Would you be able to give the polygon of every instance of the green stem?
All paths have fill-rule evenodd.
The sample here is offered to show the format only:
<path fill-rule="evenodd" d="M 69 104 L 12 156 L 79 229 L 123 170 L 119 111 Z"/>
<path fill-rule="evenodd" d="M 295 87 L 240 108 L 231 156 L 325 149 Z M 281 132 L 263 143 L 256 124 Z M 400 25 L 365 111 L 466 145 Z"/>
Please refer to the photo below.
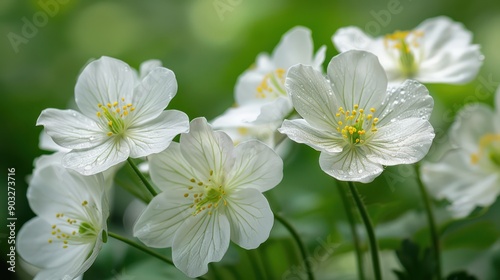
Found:
<path fill-rule="evenodd" d="M 348 195 L 343 185 L 338 185 L 338 189 L 340 194 L 341 199 L 342 199 L 347 219 L 348 220 L 353 240 L 353 244 L 355 248 L 358 274 L 358 279 L 364 280 L 365 278 L 363 267 L 364 267 L 362 255 L 362 251 L 359 238 L 358 233 L 356 229 L 356 225 L 351 206 L 351 201 L 348 197 Z"/>
<path fill-rule="evenodd" d="M 143 183 L 148 190 L 153 196 L 153 197 L 157 195 L 158 194 L 154 188 L 140 171 L 136 165 L 131 158 L 127 158 L 127 160 L 130 165 L 134 171 L 136 173 Z"/>
<path fill-rule="evenodd" d="M 355 201 L 357 207 L 365 226 L 370 245 L 370 249 L 375 279 L 377 280 L 381 280 L 382 278 L 378 253 L 378 248 L 377 241 L 375 235 L 374 229 L 368 214 L 360 197 L 353 182 L 349 181 L 348 183 L 350 191 Z"/>
<path fill-rule="evenodd" d="M 417 184 L 418 184 L 421 195 L 424 202 L 424 206 L 427 217 L 432 243 L 432 248 L 435 259 L 436 265 L 436 274 L 438 280 L 442 279 L 442 272 L 441 265 L 439 237 L 435 221 L 434 216 L 429 197 L 427 191 L 420 178 L 420 172 L 418 164 L 414 164 L 417 180 Z"/>
<path fill-rule="evenodd" d="M 315 279 L 313 274 L 311 265 L 310 260 L 307 255 L 307 252 L 303 243 L 298 233 L 288 221 L 287 221 L 282 217 L 276 213 L 274 213 L 274 216 L 276 220 L 277 220 L 289 231 L 296 243 L 299 248 L 301 255 L 305 265 L 306 270 L 308 277 L 309 280 L 313 280 Z"/>
<path fill-rule="evenodd" d="M 112 232 L 108 232 L 108 236 L 112 237 L 125 243 L 148 254 L 158 259 L 171 265 L 175 266 L 173 262 L 171 260 L 164 256 L 148 248 L 137 243 L 118 234 Z M 195 279 L 205 280 L 207 280 L 203 277 L 198 277 Z"/>

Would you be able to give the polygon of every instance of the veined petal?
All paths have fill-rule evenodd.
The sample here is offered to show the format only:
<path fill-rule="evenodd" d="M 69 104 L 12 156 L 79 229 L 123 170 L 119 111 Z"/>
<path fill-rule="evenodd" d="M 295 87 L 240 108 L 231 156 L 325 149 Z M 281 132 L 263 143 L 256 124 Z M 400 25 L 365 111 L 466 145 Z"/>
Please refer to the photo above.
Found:
<path fill-rule="evenodd" d="M 43 125 L 47 134 L 53 139 L 55 143 L 65 148 L 72 149 L 82 149 L 94 147 L 99 145 L 107 139 L 106 133 L 98 126 L 96 122 L 76 111 L 70 110 L 46 109 L 40 115 L 37 121 L 37 125 Z"/>
<path fill-rule="evenodd" d="M 256 189 L 249 188 L 247 189 L 241 189 L 232 193 L 228 199 L 228 203 L 226 212 L 231 226 L 231 240 L 238 245 L 245 249 L 255 249 L 262 243 L 268 239 L 273 223 L 274 218 L 267 199 Z"/>
<path fill-rule="evenodd" d="M 479 104 L 470 104 L 465 106 L 459 111 L 453 124 L 450 129 L 450 140 L 453 145 L 461 148 L 470 153 L 477 153 L 481 137 L 488 133 L 493 133 L 493 129 L 495 121 L 495 114 L 490 108 L 485 105 L 477 103 Z"/>
<path fill-rule="evenodd" d="M 238 189 L 253 188 L 261 192 L 266 191 L 274 187 L 282 180 L 283 162 L 281 158 L 270 148 L 261 142 L 254 140 L 250 140 L 236 146 L 233 152 L 234 161 L 231 162 L 231 166 L 227 166 L 225 170 L 230 170 L 226 178 L 226 188 L 235 190 Z"/>
<path fill-rule="evenodd" d="M 286 69 L 293 65 L 298 63 L 309 64 L 312 62 L 313 47 L 313 43 L 310 30 L 302 26 L 298 26 L 293 28 L 283 35 L 281 40 L 274 50 L 272 56 L 272 60 L 275 66 Z"/>
<path fill-rule="evenodd" d="M 158 117 L 140 125 L 130 127 L 127 131 L 127 139 L 130 149 L 130 157 L 135 158 L 141 157 L 160 152 L 167 148 L 174 137 L 189 130 L 189 120 L 187 115 L 181 111 L 173 110 L 168 110 L 162 112 Z"/>
<path fill-rule="evenodd" d="M 370 51 L 371 47 L 375 40 L 371 37 L 365 34 L 360 28 L 352 26 L 348 26 L 350 27 L 346 27 L 338 29 L 332 37 L 332 41 L 336 48 L 340 52 L 344 52 L 350 50 L 361 50 Z"/>
<path fill-rule="evenodd" d="M 408 164 L 417 162 L 425 156 L 430 148 L 434 135 L 433 127 L 428 121 L 417 118 L 408 118 L 379 127 L 372 139 L 366 145 L 370 152 L 366 156 L 371 161 L 383 165 L 388 166 L 400 164 Z"/>
<path fill-rule="evenodd" d="M 19 254 L 27 262 L 43 269 L 56 268 L 56 272 L 61 280 L 65 274 L 74 273 L 74 269 L 81 265 L 85 260 L 89 253 L 93 248 L 93 244 L 73 246 L 69 246 L 66 248 L 49 243 L 48 240 L 52 238 L 51 233 L 51 224 L 40 217 L 35 217 L 24 224 L 21 228 L 18 234 L 16 243 Z"/>
<path fill-rule="evenodd" d="M 301 119 L 295 120 L 285 120 L 282 125 L 279 129 L 279 132 L 286 134 L 289 138 L 296 142 L 305 144 L 318 151 L 322 151 L 330 153 L 336 153 L 341 152 L 345 143 L 340 134 L 334 135 L 334 132 L 324 131 L 318 129 L 313 127 L 305 120 Z"/>
<path fill-rule="evenodd" d="M 322 170 L 329 175 L 341 181 L 355 181 L 365 183 L 369 183 L 379 175 L 382 173 L 383 169 L 382 165 L 377 163 L 372 162 L 366 158 L 366 151 L 362 148 L 346 146 L 342 152 L 338 153 L 331 153 L 333 154 L 322 152 L 320 155 L 319 163 Z"/>
<path fill-rule="evenodd" d="M 188 276 L 193 278 L 205 274 L 208 270 L 208 263 L 220 261 L 228 248 L 230 239 L 230 227 L 229 222 L 226 216 L 222 214 L 213 215 L 209 215 L 205 213 L 188 218 L 182 225 L 175 234 L 172 249 L 172 255 L 175 266 Z"/>
<path fill-rule="evenodd" d="M 43 150 L 57 152 L 68 152 L 72 149 L 65 148 L 55 143 L 51 137 L 46 133 L 45 129 L 40 133 L 39 140 L 39 148 Z"/>
<path fill-rule="evenodd" d="M 500 192 L 498 186 L 500 179 L 497 174 L 487 174 L 477 165 L 471 165 L 467 160 L 468 157 L 459 150 L 453 150 L 446 154 L 440 163 L 424 163 L 421 168 L 421 178 L 427 187 L 431 195 L 439 199 L 448 199 L 452 204 L 449 208 L 455 217 L 459 218 L 467 216 L 477 206 L 488 206 L 492 204 Z"/>
<path fill-rule="evenodd" d="M 49 222 L 56 221 L 55 213 L 68 212 L 74 213 L 84 200 L 97 207 L 95 211 L 100 216 L 107 213 L 107 208 L 105 211 L 101 205 L 105 194 L 103 174 L 98 174 L 90 176 L 84 176 L 74 171 L 62 167 L 61 163 L 56 159 L 60 159 L 61 154 L 47 155 L 38 161 L 27 192 L 27 196 L 31 209 L 39 216 Z M 82 216 L 89 218 L 86 212 L 81 212 Z"/>
<path fill-rule="evenodd" d="M 152 70 L 148 74 L 135 89 L 132 103 L 135 108 L 133 112 L 133 124 L 139 124 L 146 122 L 159 116 L 176 94 L 177 90 L 177 82 L 174 74 L 170 69 L 159 67 Z"/>
<path fill-rule="evenodd" d="M 355 50 L 350 50 L 334 57 L 329 63 L 327 72 L 330 80 L 333 86 L 333 92 L 335 92 L 340 100 L 339 106 L 344 106 L 344 110 L 352 110 L 356 104 L 361 108 L 365 108 L 378 107 L 382 102 L 386 94 L 387 86 L 387 76 L 378 59 L 374 54 L 368 52 Z"/>
<path fill-rule="evenodd" d="M 266 124 L 274 122 L 282 121 L 285 117 L 291 113 L 293 109 L 292 103 L 289 98 L 284 96 L 280 96 L 274 100 L 269 103 L 263 105 L 260 109 L 260 114 L 254 122 L 256 124 Z"/>
<path fill-rule="evenodd" d="M 411 80 L 407 80 L 397 88 L 389 89 L 382 103 L 377 109 L 375 116 L 379 118 L 378 126 L 382 126 L 388 123 L 395 122 L 408 118 L 420 118 L 427 121 L 429 119 L 433 108 L 434 102 L 426 87 L 418 82 Z"/>
<path fill-rule="evenodd" d="M 167 149 L 160 153 L 151 155 L 149 158 L 150 174 L 153 182 L 164 192 L 169 192 L 177 190 L 188 190 L 189 187 L 193 185 L 192 179 L 201 177 L 189 164 L 182 155 L 179 143 L 172 142 Z"/>
<path fill-rule="evenodd" d="M 297 111 L 308 123 L 317 128 L 328 131 L 336 127 L 335 113 L 341 105 L 336 98 L 336 95 L 333 91 L 330 84 L 323 75 L 312 67 L 301 64 L 291 67 L 287 75 L 285 84 L 287 91 L 291 97 L 294 106 Z"/>
<path fill-rule="evenodd" d="M 145 78 L 153 69 L 157 68 L 162 67 L 162 63 L 160 60 L 154 59 L 150 59 L 152 60 L 149 60 L 142 62 L 139 69 L 140 69 L 139 79 L 141 80 Z"/>
<path fill-rule="evenodd" d="M 99 111 L 98 104 L 104 104 L 111 103 L 118 101 L 122 98 L 128 100 L 132 99 L 133 90 L 137 79 L 136 75 L 125 62 L 112 58 L 104 56 L 88 64 L 79 76 L 75 89 L 75 99 L 78 106 L 83 114 L 92 119 L 97 120 L 96 113 Z"/>
<path fill-rule="evenodd" d="M 431 60 L 422 61 L 419 71 L 415 78 L 416 79 L 425 83 L 436 83 L 463 84 L 472 81 L 477 75 L 483 63 L 482 54 L 478 45 L 472 45 L 466 48 L 452 52 L 443 53 L 438 57 Z"/>
<path fill-rule="evenodd" d="M 160 248 L 171 247 L 173 243 L 175 233 L 186 219 L 191 216 L 192 212 L 189 212 L 189 207 L 193 202 L 183 198 L 181 190 L 172 190 L 168 192 L 163 192 L 154 197 L 137 221 L 133 228 L 134 236 L 138 238 L 149 247 Z"/>
<path fill-rule="evenodd" d="M 454 21 L 447 17 L 442 16 L 434 18 L 428 19 L 414 29 L 423 32 L 422 49 L 423 56 L 419 72 L 415 78 L 423 82 L 437 82 L 455 84 L 462 84 L 470 81 L 475 78 L 482 64 L 482 55 L 479 49 L 479 45 L 471 45 L 472 33 L 464 28 L 462 24 Z"/>
<path fill-rule="evenodd" d="M 233 148 L 233 143 L 227 134 L 220 132 L 213 132 L 205 118 L 196 118 L 190 122 L 190 132 L 182 135 L 180 141 L 182 154 L 188 163 L 198 172 L 208 177 L 212 173 L 218 176 L 225 174 L 225 166 L 230 165 L 230 158 Z M 222 178 L 218 178 L 217 180 L 222 180 Z"/>
<path fill-rule="evenodd" d="M 90 149 L 74 150 L 65 155 L 63 159 L 63 164 L 65 167 L 73 169 L 84 175 L 90 175 L 105 171 L 112 166 L 120 163 L 126 160 L 130 154 L 130 149 L 128 143 L 125 139 L 112 136 L 105 142 L 100 145 Z"/>

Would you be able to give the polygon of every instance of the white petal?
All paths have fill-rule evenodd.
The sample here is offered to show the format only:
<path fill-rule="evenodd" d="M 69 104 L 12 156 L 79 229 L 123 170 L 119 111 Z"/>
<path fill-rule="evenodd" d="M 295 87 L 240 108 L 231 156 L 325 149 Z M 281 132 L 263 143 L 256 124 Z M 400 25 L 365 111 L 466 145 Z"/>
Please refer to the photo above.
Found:
<path fill-rule="evenodd" d="M 340 100 L 341 104 L 338 106 L 344 106 L 344 110 L 351 110 L 356 103 L 361 108 L 368 109 L 372 107 L 378 107 L 383 100 L 385 96 L 387 88 L 387 76 L 378 59 L 374 54 L 364 51 L 352 50 L 340 54 L 334 57 L 329 63 L 327 73 L 333 86 L 333 90 Z"/>
<path fill-rule="evenodd" d="M 459 218 L 467 216 L 477 206 L 488 206 L 493 203 L 500 192 L 498 186 L 500 182 L 500 178 L 495 174 L 487 174 L 477 165 L 472 165 L 465 154 L 460 150 L 454 150 L 445 155 L 441 162 L 437 163 L 424 163 L 421 168 L 421 178 L 431 194 L 438 199 L 448 199 L 452 204 L 450 208 L 455 217 Z"/>
<path fill-rule="evenodd" d="M 271 102 L 266 104 L 261 107 L 260 113 L 258 117 L 254 122 L 256 124 L 266 124 L 281 121 L 288 115 L 292 112 L 293 108 L 292 102 L 289 98 L 284 96 L 280 96 Z"/>
<path fill-rule="evenodd" d="M 107 136 L 105 132 L 98 126 L 96 122 L 88 118 L 77 111 L 71 110 L 45 109 L 40 115 L 37 121 L 37 125 L 43 125 L 47 134 L 53 139 L 56 144 L 69 149 L 82 149 L 94 147 L 105 141 Z"/>
<path fill-rule="evenodd" d="M 58 267 L 74 262 L 78 262 L 83 263 L 83 259 L 88 255 L 79 256 L 85 251 L 89 251 L 93 247 L 87 248 L 84 246 L 69 246 L 66 249 L 62 248 L 62 244 L 49 243 L 48 240 L 52 238 L 51 231 L 52 231 L 51 224 L 40 217 L 35 217 L 24 224 L 19 231 L 17 238 L 17 248 L 22 258 L 33 265 L 43 268 Z"/>
<path fill-rule="evenodd" d="M 465 150 L 470 153 L 474 153 L 478 152 L 480 139 L 487 133 L 494 133 L 493 127 L 496 122 L 494 113 L 487 105 L 477 103 L 467 105 L 462 108 L 457 115 L 455 121 L 450 129 L 450 140 L 452 144 Z"/>
<path fill-rule="evenodd" d="M 112 166 L 116 165 L 126 160 L 130 154 L 130 149 L 126 140 L 112 136 L 105 142 L 100 145 L 90 149 L 74 150 L 68 153 L 63 159 L 63 164 L 65 167 L 73 169 L 84 175 L 90 175 L 105 171 Z"/>
<path fill-rule="evenodd" d="M 192 197 L 190 200 L 183 197 L 181 192 L 177 191 L 170 191 L 168 192 L 163 192 L 155 196 L 141 215 L 134 226 L 133 232 L 134 236 L 138 238 L 149 247 L 160 248 L 171 247 L 173 243 L 174 235 L 179 228 L 186 219 L 191 216 L 193 210 L 189 211 L 189 207 L 192 203 Z"/>
<path fill-rule="evenodd" d="M 148 60 L 141 63 L 140 68 L 140 80 L 144 79 L 153 69 L 157 68 L 162 67 L 162 63 L 160 60 L 152 59 L 150 60 Z"/>
<path fill-rule="evenodd" d="M 365 34 L 360 28 L 351 26 L 349 27 L 341 28 L 332 36 L 332 40 L 337 49 L 341 52 L 345 52 L 351 50 L 358 50 L 369 51 L 377 56 L 382 66 L 386 72 L 389 81 L 398 81 L 397 84 L 399 84 L 402 77 L 402 74 L 399 68 L 398 61 L 394 59 L 384 46 L 384 41 L 383 37 L 373 38 L 370 36 Z"/>
<path fill-rule="evenodd" d="M 84 115 L 95 120 L 97 119 L 96 114 L 99 111 L 98 104 L 105 104 L 119 101 L 123 96 L 129 103 L 132 98 L 133 91 L 137 78 L 135 74 L 126 63 L 117 59 L 104 56 L 88 64 L 79 76 L 75 89 L 75 99 L 79 108 Z"/>
<path fill-rule="evenodd" d="M 408 118 L 396 122 L 390 123 L 384 126 L 377 127 L 378 130 L 370 141 L 367 141 L 367 146 L 370 151 L 367 155 L 368 159 L 373 162 L 388 166 L 400 164 L 409 164 L 417 162 L 426 155 L 432 143 L 434 136 L 433 126 L 428 121 L 418 118 Z"/>
<path fill-rule="evenodd" d="M 375 107 L 376 111 L 373 116 L 379 118 L 379 126 L 385 125 L 387 123 L 396 122 L 408 118 L 420 118 L 427 121 L 429 119 L 433 108 L 434 102 L 427 89 L 424 85 L 412 80 L 407 80 L 397 88 L 388 90 L 383 102 L 379 107 Z"/>
<path fill-rule="evenodd" d="M 172 248 L 172 255 L 175 266 L 188 276 L 193 278 L 205 274 L 208 270 L 208 263 L 220 261 L 228 248 L 230 239 L 230 227 L 229 222 L 226 216 L 221 214 L 211 215 L 204 213 L 188 218 L 183 225 L 176 232 Z"/>
<path fill-rule="evenodd" d="M 133 116 L 133 121 L 134 125 L 139 125 L 158 117 L 176 94 L 177 90 L 177 82 L 174 73 L 166 68 L 161 67 L 151 70 L 149 73 L 134 90 L 134 95 L 131 103 L 136 109 L 129 115 Z"/>
<path fill-rule="evenodd" d="M 48 221 L 56 221 L 55 214 L 65 212 L 75 213 L 76 209 L 81 209 L 81 203 L 86 200 L 92 205 L 96 205 L 97 209 L 89 207 L 95 211 L 86 212 L 86 218 L 89 219 L 93 217 L 106 217 L 107 210 L 102 207 L 103 198 L 105 194 L 104 181 L 102 174 L 98 174 L 90 176 L 84 176 L 74 171 L 65 168 L 57 161 L 50 162 L 53 155 L 46 157 L 42 160 L 37 161 L 37 166 L 35 170 L 27 192 L 27 196 L 31 209 L 39 216 Z M 55 159 L 59 159 L 61 155 L 55 154 Z M 89 216 L 90 212 L 92 217 Z"/>
<path fill-rule="evenodd" d="M 221 115 L 215 119 L 211 122 L 212 126 L 217 129 L 221 128 L 232 127 L 244 126 L 251 125 L 248 123 L 255 121 L 261 112 L 261 105 L 253 104 L 248 104 L 250 105 L 245 105 L 234 108 L 230 108 Z"/>
<path fill-rule="evenodd" d="M 235 88 L 235 101 L 238 106 L 243 106 L 253 104 L 261 104 L 265 101 L 261 98 L 257 98 L 257 88 L 264 78 L 267 73 L 273 71 L 273 69 L 270 69 L 266 72 L 260 69 L 249 69 L 239 76 Z"/>
<path fill-rule="evenodd" d="M 179 143 L 173 142 L 167 149 L 160 153 L 149 156 L 150 168 L 150 174 L 153 181 L 163 192 L 168 192 L 180 189 L 181 190 L 186 190 L 195 184 L 191 180 L 200 177 L 184 158 L 181 152 Z"/>
<path fill-rule="evenodd" d="M 231 162 L 231 166 L 227 166 L 227 170 L 231 170 L 226 178 L 226 187 L 235 189 L 254 188 L 262 192 L 266 191 L 274 187 L 282 180 L 283 174 L 283 161 L 273 150 L 261 142 L 254 140 L 250 140 L 236 146 L 233 153 L 234 162 Z"/>
<path fill-rule="evenodd" d="M 311 34 L 311 31 L 304 27 L 298 26 L 293 28 L 283 35 L 281 40 L 274 50 L 272 56 L 272 60 L 276 68 L 282 68 L 287 69 L 294 64 L 301 63 L 309 65 L 312 63 L 313 45 Z"/>
<path fill-rule="evenodd" d="M 341 105 L 336 98 L 336 93 L 333 92 L 331 86 L 323 75 L 312 67 L 299 64 L 295 66 L 291 67 L 287 75 L 285 84 L 287 91 L 291 97 L 294 106 L 297 111 L 308 123 L 317 128 L 325 130 L 331 130 L 336 126 L 335 113 Z"/>
<path fill-rule="evenodd" d="M 197 118 L 191 121 L 189 134 L 182 134 L 180 141 L 181 147 L 181 151 L 184 157 L 191 166 L 201 174 L 208 177 L 211 173 L 216 174 L 213 176 L 222 176 L 225 172 L 224 168 L 229 162 L 233 147 L 233 143 L 227 134 L 219 131 L 215 133 L 204 118 Z"/>
<path fill-rule="evenodd" d="M 482 64 L 482 56 L 478 45 L 471 45 L 472 33 L 464 28 L 462 24 L 451 20 L 447 17 L 442 16 L 434 18 L 428 19 L 414 29 L 424 32 L 421 42 L 424 56 L 420 65 L 419 73 L 415 78 L 423 82 L 436 82 L 456 84 L 462 84 L 470 81 L 475 78 Z"/>
<path fill-rule="evenodd" d="M 279 132 L 286 134 L 289 138 L 296 142 L 305 144 L 318 151 L 324 151 L 330 153 L 334 153 L 341 152 L 342 148 L 345 143 L 340 134 L 335 132 L 336 135 L 333 134 L 334 132 L 320 130 L 313 127 L 305 120 L 301 119 L 295 120 L 285 120 L 279 130 Z"/>
<path fill-rule="evenodd" d="M 350 27 L 346 27 L 338 29 L 332 37 L 332 41 L 335 46 L 339 52 L 344 52 L 350 50 L 362 50 L 369 51 L 371 50 L 371 46 L 374 42 L 373 38 L 365 34 L 360 28 L 352 26 L 348 26 Z"/>
<path fill-rule="evenodd" d="M 319 163 L 322 170 L 329 175 L 341 181 L 355 181 L 365 183 L 369 183 L 379 175 L 381 174 L 383 170 L 382 165 L 369 161 L 366 157 L 366 152 L 361 148 L 346 146 L 342 152 L 333 154 L 322 152 L 320 155 Z"/>
<path fill-rule="evenodd" d="M 318 50 L 315 55 L 312 63 L 310 65 L 317 69 L 322 71 L 322 65 L 324 61 L 326 54 L 326 46 L 322 45 Z"/>
<path fill-rule="evenodd" d="M 55 143 L 52 139 L 46 132 L 45 130 L 42 130 L 39 137 L 39 148 L 43 150 L 57 152 L 68 152 L 72 149 L 65 148 Z"/>
<path fill-rule="evenodd" d="M 140 125 L 129 127 L 127 131 L 127 139 L 130 149 L 130 157 L 135 158 L 147 156 L 151 154 L 160 152 L 167 148 L 174 137 L 189 130 L 189 120 L 187 115 L 181 111 L 173 110 L 168 110 L 162 112 L 158 117 Z"/>
<path fill-rule="evenodd" d="M 257 190 L 249 188 L 250 189 L 242 189 L 232 193 L 228 199 L 227 209 L 226 211 L 231 227 L 231 239 L 232 241 L 245 249 L 254 249 L 267 240 L 273 225 L 274 217 L 266 198 Z"/>

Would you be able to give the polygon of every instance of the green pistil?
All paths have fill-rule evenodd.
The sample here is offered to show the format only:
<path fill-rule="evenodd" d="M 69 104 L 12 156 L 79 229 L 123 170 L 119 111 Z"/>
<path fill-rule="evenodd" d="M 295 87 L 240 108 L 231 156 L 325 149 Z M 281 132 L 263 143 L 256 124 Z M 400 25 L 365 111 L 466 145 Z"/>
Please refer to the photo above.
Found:
<path fill-rule="evenodd" d="M 409 46 L 406 42 L 405 39 L 400 39 L 400 63 L 402 71 L 406 78 L 407 77 L 411 77 L 415 74 L 417 69 L 414 56 Z"/>

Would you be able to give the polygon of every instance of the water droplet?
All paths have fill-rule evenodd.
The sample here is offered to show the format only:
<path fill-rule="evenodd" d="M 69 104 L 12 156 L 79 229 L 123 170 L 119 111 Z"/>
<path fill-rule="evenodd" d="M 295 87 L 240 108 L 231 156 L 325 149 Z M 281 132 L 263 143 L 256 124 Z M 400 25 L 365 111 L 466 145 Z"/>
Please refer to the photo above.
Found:
<path fill-rule="evenodd" d="M 92 167 L 90 165 L 86 165 L 84 168 L 85 171 L 89 171 Z"/>
<path fill-rule="evenodd" d="M 364 170 L 360 169 L 358 171 L 359 174 L 363 173 L 363 171 Z"/>
<path fill-rule="evenodd" d="M 123 71 L 127 72 L 130 71 L 130 68 L 126 66 L 123 68 Z"/>
<path fill-rule="evenodd" d="M 95 138 L 96 137 L 93 136 L 89 137 L 88 141 L 89 140 L 91 142 L 95 140 Z"/>

